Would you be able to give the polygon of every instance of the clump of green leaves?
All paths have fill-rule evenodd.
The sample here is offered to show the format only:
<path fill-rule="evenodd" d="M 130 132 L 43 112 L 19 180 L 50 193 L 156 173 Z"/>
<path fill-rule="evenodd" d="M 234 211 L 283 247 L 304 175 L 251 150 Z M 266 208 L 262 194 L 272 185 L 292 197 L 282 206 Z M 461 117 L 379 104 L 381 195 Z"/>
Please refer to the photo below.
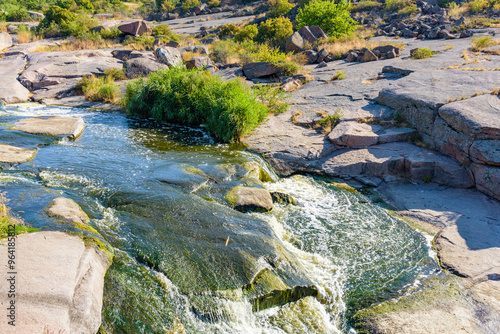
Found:
<path fill-rule="evenodd" d="M 494 40 L 491 36 L 482 36 L 480 37 L 474 38 L 472 41 L 472 45 L 471 50 L 475 52 L 477 52 L 483 50 L 484 48 L 498 44 L 498 42 Z"/>
<path fill-rule="evenodd" d="M 125 73 L 121 70 L 115 69 L 110 69 L 105 72 L 105 76 L 101 77 L 96 77 L 95 75 L 85 76 L 79 81 L 75 87 L 75 91 L 80 94 L 83 94 L 88 101 L 102 101 L 115 104 L 118 103 L 120 96 L 120 88 L 116 85 L 115 80 L 121 80 L 126 79 Z"/>
<path fill-rule="evenodd" d="M 284 46 L 287 38 L 293 34 L 293 27 L 290 19 L 282 17 L 279 17 L 270 19 L 260 24 L 258 28 L 257 40 L 261 42 L 268 43 L 272 46 L 276 47 L 280 46 Z"/>
<path fill-rule="evenodd" d="M 139 79 L 128 85 L 124 103 L 126 104 L 128 113 L 140 117 L 153 118 L 158 121 L 192 125 L 204 124 L 208 131 L 223 142 L 235 142 L 259 125 L 268 114 L 268 108 L 258 101 L 258 97 L 254 91 L 240 80 L 224 81 L 219 77 L 204 71 L 173 67 L 168 69 L 150 73 L 147 80 Z"/>
<path fill-rule="evenodd" d="M 222 26 L 219 32 L 219 37 L 222 39 L 229 37 L 239 32 L 240 31 L 240 27 L 235 24 L 231 23 L 229 23 Z"/>
<path fill-rule="evenodd" d="M 242 28 L 240 31 L 236 32 L 234 37 L 235 41 L 240 42 L 246 41 L 246 40 L 250 41 L 254 41 L 256 38 L 258 33 L 258 29 L 256 24 L 251 24 L 253 25 L 248 25 Z"/>
<path fill-rule="evenodd" d="M 274 18 L 287 15 L 293 7 L 294 6 L 287 1 L 289 0 L 268 0 L 268 4 L 270 7 L 270 11 L 268 12 L 268 16 L 272 18 Z"/>
<path fill-rule="evenodd" d="M 353 20 L 350 14 L 349 8 L 351 7 L 351 3 L 340 2 L 338 4 L 332 1 L 324 0 L 310 1 L 300 9 L 296 18 L 297 23 L 299 28 L 306 26 L 319 26 L 326 33 L 330 36 L 333 36 L 339 38 L 352 32 L 356 29 L 356 21 Z"/>
<path fill-rule="evenodd" d="M 344 71 L 342 71 L 338 70 L 335 75 L 333 75 L 331 79 L 332 81 L 337 80 L 341 80 L 346 79 L 346 75 L 345 75 Z"/>
<path fill-rule="evenodd" d="M 333 115 L 329 115 L 325 112 L 317 112 L 318 114 L 322 116 L 321 119 L 316 122 L 316 124 L 315 128 L 320 128 L 324 134 L 330 133 L 332 129 L 339 123 L 340 119 L 343 115 L 340 108 L 338 109 L 337 109 Z"/>
<path fill-rule="evenodd" d="M 437 52 L 433 52 L 431 49 L 427 48 L 418 48 L 411 53 L 411 58 L 414 59 L 423 59 L 432 57 Z"/>
<path fill-rule="evenodd" d="M 202 4 L 200 0 L 184 0 L 182 7 L 183 11 L 187 11 L 193 8 L 201 5 Z"/>
<path fill-rule="evenodd" d="M 172 40 L 178 42 L 180 39 L 178 35 L 172 32 L 168 24 L 160 24 L 152 28 L 152 35 L 155 36 L 160 36 L 160 35 L 169 40 Z"/>
<path fill-rule="evenodd" d="M 259 100 L 268 107 L 269 113 L 279 114 L 287 110 L 290 104 L 282 101 L 286 100 L 287 94 L 277 85 L 254 85 L 252 88 Z"/>

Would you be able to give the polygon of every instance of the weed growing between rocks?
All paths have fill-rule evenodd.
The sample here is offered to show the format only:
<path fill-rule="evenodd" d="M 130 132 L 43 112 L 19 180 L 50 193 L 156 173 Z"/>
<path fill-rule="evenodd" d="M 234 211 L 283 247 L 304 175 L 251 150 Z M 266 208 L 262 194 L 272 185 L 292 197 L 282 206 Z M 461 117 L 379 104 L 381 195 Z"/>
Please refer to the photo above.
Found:
<path fill-rule="evenodd" d="M 332 76 L 331 81 L 337 80 L 341 80 L 346 79 L 346 75 L 345 75 L 344 71 L 342 71 L 338 70 L 335 75 Z"/>
<path fill-rule="evenodd" d="M 409 53 L 411 53 L 411 58 L 414 59 L 423 59 L 432 57 L 435 54 L 437 54 L 437 52 L 435 52 L 428 48 L 419 48 L 414 50 L 413 50 Z"/>
<path fill-rule="evenodd" d="M 0 239 L 3 239 L 9 236 L 9 233 L 12 233 L 12 227 L 14 227 L 16 235 L 20 233 L 31 232 L 36 231 L 36 229 L 26 226 L 24 222 L 20 219 L 11 216 L 9 208 L 6 205 L 7 200 L 4 195 L 5 194 L 0 193 Z"/>
<path fill-rule="evenodd" d="M 472 42 L 471 50 L 475 52 L 479 52 L 484 50 L 485 48 L 499 44 L 499 42 L 494 40 L 491 36 L 481 36 L 483 37 L 478 37 L 473 39 Z"/>
<path fill-rule="evenodd" d="M 339 123 L 340 119 L 343 115 L 340 108 L 335 111 L 334 115 L 328 115 L 326 112 L 322 111 L 317 111 L 318 114 L 322 116 L 322 118 L 316 122 L 314 128 L 318 128 L 321 129 L 322 133 L 326 135 L 326 134 L 330 133 L 335 126 Z"/>
<path fill-rule="evenodd" d="M 85 76 L 79 81 L 75 87 L 75 91 L 80 94 L 85 96 L 86 100 L 91 101 L 102 101 L 114 104 L 118 103 L 120 99 L 120 88 L 116 85 L 115 80 L 123 80 L 127 78 L 123 70 L 113 69 L 106 71 L 104 76 L 99 78 L 94 75 L 89 76 Z"/>

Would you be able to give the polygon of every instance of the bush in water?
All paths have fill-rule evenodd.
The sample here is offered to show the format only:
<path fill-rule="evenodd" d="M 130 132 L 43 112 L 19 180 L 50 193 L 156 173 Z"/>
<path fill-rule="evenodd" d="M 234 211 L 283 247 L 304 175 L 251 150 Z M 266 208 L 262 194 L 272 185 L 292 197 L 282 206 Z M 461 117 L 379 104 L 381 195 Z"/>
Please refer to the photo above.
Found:
<path fill-rule="evenodd" d="M 265 119 L 268 113 L 268 108 L 259 102 L 255 93 L 243 82 L 239 80 L 225 81 L 205 71 L 174 68 L 168 69 L 149 74 L 147 80 L 139 79 L 128 85 L 124 103 L 127 105 L 127 110 L 129 114 L 141 117 L 151 117 L 159 121 L 189 125 L 205 124 L 209 132 L 219 139 L 225 142 L 236 142 L 244 135 L 252 130 Z"/>

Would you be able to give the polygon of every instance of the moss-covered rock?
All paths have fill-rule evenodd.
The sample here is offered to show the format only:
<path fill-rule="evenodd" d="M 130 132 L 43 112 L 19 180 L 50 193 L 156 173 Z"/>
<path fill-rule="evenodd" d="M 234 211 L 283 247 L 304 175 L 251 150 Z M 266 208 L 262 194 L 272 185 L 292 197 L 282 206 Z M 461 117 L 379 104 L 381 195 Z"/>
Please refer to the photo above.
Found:
<path fill-rule="evenodd" d="M 272 199 L 274 203 L 285 205 L 291 204 L 294 205 L 296 204 L 296 200 L 290 195 L 280 192 L 271 192 Z"/>
<path fill-rule="evenodd" d="M 266 212 L 272 210 L 273 206 L 272 198 L 268 190 L 264 188 L 252 187 L 236 186 L 228 191 L 226 198 L 233 206 L 236 210 L 245 212 L 246 211 L 255 211 Z"/>

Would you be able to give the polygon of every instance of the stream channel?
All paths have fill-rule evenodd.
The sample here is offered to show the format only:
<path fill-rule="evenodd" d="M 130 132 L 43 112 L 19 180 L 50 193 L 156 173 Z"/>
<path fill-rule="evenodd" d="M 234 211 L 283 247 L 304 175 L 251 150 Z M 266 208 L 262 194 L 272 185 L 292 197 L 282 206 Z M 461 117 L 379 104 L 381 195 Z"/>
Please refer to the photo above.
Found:
<path fill-rule="evenodd" d="M 184 325 L 187 333 L 354 333 L 348 322 L 354 313 L 375 303 L 399 297 L 417 287 L 420 279 L 434 271 L 435 267 L 426 238 L 359 193 L 345 190 L 328 181 L 305 175 L 281 178 L 258 156 L 237 145 L 217 144 L 203 129 L 163 124 L 131 118 L 122 113 L 26 104 L 6 106 L 0 113 L 0 142 L 26 148 L 39 148 L 33 161 L 15 166 L 4 166 L 0 173 L 0 187 L 9 201 L 8 205 L 30 225 L 41 230 L 79 231 L 76 227 L 49 217 L 43 211 L 53 198 L 64 196 L 73 199 L 90 216 L 90 225 L 98 231 L 104 243 L 114 249 L 115 257 L 105 279 L 102 329 L 107 333 L 165 333 L 176 317 Z M 43 115 L 81 116 L 87 125 L 83 135 L 74 141 L 7 130 L 11 124 L 22 118 Z M 242 213 L 234 210 L 225 198 L 227 190 L 238 185 L 261 187 L 291 195 L 296 201 L 296 205 L 275 205 L 271 213 Z"/>

